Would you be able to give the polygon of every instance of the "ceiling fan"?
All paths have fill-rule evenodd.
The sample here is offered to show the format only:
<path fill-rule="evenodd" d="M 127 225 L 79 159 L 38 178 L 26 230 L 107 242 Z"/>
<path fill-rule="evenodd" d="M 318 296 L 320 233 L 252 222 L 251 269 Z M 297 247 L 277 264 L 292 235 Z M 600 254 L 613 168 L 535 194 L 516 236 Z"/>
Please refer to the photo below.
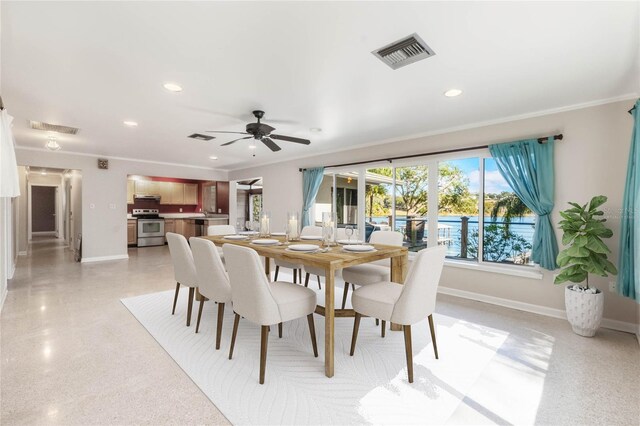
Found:
<path fill-rule="evenodd" d="M 257 123 L 250 123 L 246 125 L 246 132 L 214 131 L 206 131 L 209 133 L 222 133 L 235 134 L 250 135 L 248 136 L 239 138 L 223 144 L 220 146 L 225 146 L 230 145 L 238 141 L 253 138 L 260 141 L 274 152 L 281 150 L 280 146 L 278 146 L 272 139 L 278 140 L 302 144 L 305 145 L 309 145 L 310 141 L 306 139 L 274 134 L 272 132 L 276 129 L 268 125 L 260 122 L 264 115 L 264 111 L 256 110 L 252 114 L 257 118 Z"/>

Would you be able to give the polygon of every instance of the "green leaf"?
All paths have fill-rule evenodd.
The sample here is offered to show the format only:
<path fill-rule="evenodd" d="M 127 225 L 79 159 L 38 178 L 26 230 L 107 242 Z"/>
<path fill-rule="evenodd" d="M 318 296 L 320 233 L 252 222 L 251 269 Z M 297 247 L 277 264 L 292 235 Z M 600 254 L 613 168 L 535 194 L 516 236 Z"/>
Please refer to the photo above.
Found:
<path fill-rule="evenodd" d="M 562 240 L 562 244 L 565 245 L 569 245 L 573 239 L 576 235 L 575 233 L 566 231 L 564 234 Z"/>
<path fill-rule="evenodd" d="M 571 247 L 567 249 L 567 254 L 573 257 L 588 257 L 590 253 L 589 250 L 583 247 L 575 245 L 572 245 Z"/>
<path fill-rule="evenodd" d="M 602 254 L 606 254 L 611 252 L 609 248 L 597 237 L 590 237 L 592 238 L 588 238 L 588 242 L 585 245 L 586 248 L 596 253 Z M 586 238 L 588 237 L 583 237 Z"/>
<path fill-rule="evenodd" d="M 605 258 L 602 260 L 604 261 L 605 269 L 608 272 L 613 275 L 617 275 L 618 273 L 617 269 L 614 264 Z"/>
<path fill-rule="evenodd" d="M 589 211 L 592 211 L 603 204 L 607 201 L 607 197 L 602 195 L 598 196 L 596 196 L 592 198 L 589 204 Z"/>
<path fill-rule="evenodd" d="M 556 260 L 558 265 L 562 267 L 566 266 L 572 258 L 572 257 L 568 255 L 566 250 L 562 250 L 558 255 Z"/>
<path fill-rule="evenodd" d="M 579 246 L 583 247 L 587 245 L 588 244 L 590 240 L 586 236 L 582 235 L 578 235 L 574 240 L 573 244 Z"/>
<path fill-rule="evenodd" d="M 572 206 L 577 210 L 579 211 L 582 210 L 582 206 L 580 204 L 573 202 L 568 202 L 568 204 Z M 575 210 L 573 209 L 567 209 L 570 210 Z"/>

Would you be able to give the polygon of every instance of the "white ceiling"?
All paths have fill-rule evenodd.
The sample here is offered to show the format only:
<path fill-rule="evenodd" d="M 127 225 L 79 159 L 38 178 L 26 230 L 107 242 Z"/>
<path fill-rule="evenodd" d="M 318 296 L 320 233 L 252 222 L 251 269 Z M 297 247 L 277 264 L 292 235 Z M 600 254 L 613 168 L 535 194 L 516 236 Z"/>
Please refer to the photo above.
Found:
<path fill-rule="evenodd" d="M 79 127 L 77 136 L 60 135 L 61 152 L 77 152 L 226 169 L 232 169 L 422 133 L 628 95 L 639 92 L 639 2 L 601 3 L 554 2 L 448 3 L 317 3 L 241 2 L 227 3 L 1 2 L 1 94 L 9 113 L 16 117 L 14 130 L 18 146 L 44 148 L 47 133 L 28 129 L 27 119 Z M 244 131 L 245 122 L 253 121 L 249 111 L 258 108 L 266 110 L 265 122 L 276 127 L 278 133 L 312 139 L 310 147 L 281 142 L 283 150 L 275 154 L 260 144 L 253 159 L 246 140 L 229 147 L 218 146 L 233 137 L 221 135 L 209 143 L 186 138 L 188 134 L 210 130 Z M 416 31 L 437 55 L 393 72 L 369 52 Z M 180 93 L 169 93 L 161 86 L 168 81 L 179 83 L 185 89 Z M 458 98 L 445 98 L 442 93 L 453 87 L 465 90 Z M 125 128 L 123 120 L 137 120 L 138 128 Z M 310 127 L 322 127 L 322 134 L 310 133 Z"/>

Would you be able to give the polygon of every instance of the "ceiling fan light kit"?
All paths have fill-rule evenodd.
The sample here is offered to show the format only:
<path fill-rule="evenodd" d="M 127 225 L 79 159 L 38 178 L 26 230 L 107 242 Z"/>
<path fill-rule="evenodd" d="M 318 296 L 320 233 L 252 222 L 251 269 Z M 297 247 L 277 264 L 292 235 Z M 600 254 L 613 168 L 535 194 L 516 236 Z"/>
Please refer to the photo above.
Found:
<path fill-rule="evenodd" d="M 261 120 L 264 116 L 264 111 L 256 110 L 252 113 L 257 120 L 257 123 L 250 123 L 246 125 L 246 132 L 215 131 L 206 131 L 210 133 L 221 133 L 247 135 L 222 144 L 221 146 L 227 146 L 241 140 L 252 139 L 252 138 L 261 142 L 273 152 L 281 151 L 281 147 L 275 143 L 273 139 L 281 141 L 290 142 L 306 145 L 310 144 L 310 140 L 299 138 L 275 134 L 271 133 L 277 129 L 261 122 Z"/>

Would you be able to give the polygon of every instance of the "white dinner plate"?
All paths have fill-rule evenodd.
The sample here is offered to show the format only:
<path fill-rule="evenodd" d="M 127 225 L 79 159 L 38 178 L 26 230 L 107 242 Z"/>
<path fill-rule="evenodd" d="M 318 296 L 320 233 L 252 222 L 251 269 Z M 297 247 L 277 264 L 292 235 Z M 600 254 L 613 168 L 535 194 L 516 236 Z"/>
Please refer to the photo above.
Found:
<path fill-rule="evenodd" d="M 300 239 L 303 240 L 311 240 L 318 241 L 322 240 L 322 237 L 320 236 L 301 236 Z"/>
<path fill-rule="evenodd" d="M 277 245 L 281 243 L 277 240 L 273 239 L 257 239 L 250 242 L 254 243 L 252 244 L 261 245 Z"/>
<path fill-rule="evenodd" d="M 313 251 L 318 250 L 319 246 L 311 244 L 293 244 L 287 248 L 291 251 L 299 251 L 303 252 L 308 251 Z"/>
<path fill-rule="evenodd" d="M 271 232 L 271 235 L 274 236 L 284 236 L 287 234 L 284 232 Z"/>
<path fill-rule="evenodd" d="M 247 236 L 243 235 L 227 235 L 223 237 L 224 239 L 235 240 L 244 240 L 248 238 Z"/>
<path fill-rule="evenodd" d="M 345 251 L 352 252 L 369 252 L 377 250 L 372 246 L 368 245 L 346 245 L 342 247 Z"/>
<path fill-rule="evenodd" d="M 365 242 L 361 240 L 357 240 L 351 239 L 352 240 L 344 239 L 340 239 L 342 240 L 337 240 L 337 243 L 343 245 L 356 245 L 364 243 Z"/>

